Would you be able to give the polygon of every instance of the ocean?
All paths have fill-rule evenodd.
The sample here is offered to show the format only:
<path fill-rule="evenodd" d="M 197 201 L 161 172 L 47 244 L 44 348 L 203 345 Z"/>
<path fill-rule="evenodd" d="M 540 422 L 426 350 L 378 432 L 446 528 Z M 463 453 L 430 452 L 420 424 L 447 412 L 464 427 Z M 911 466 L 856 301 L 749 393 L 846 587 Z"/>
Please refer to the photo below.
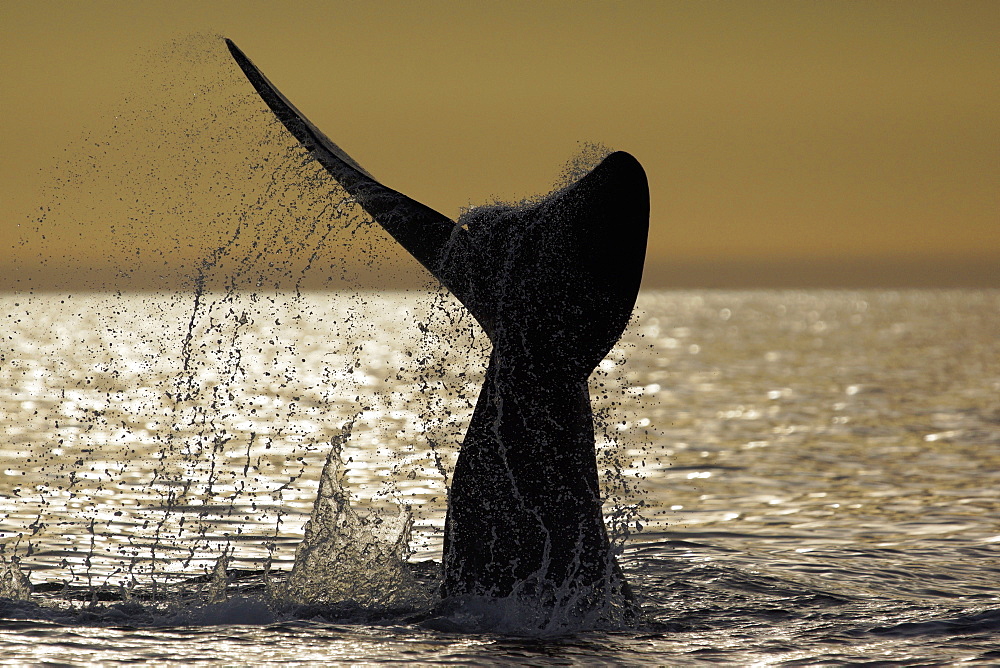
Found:
<path fill-rule="evenodd" d="M 457 618 L 431 611 L 442 538 L 448 479 L 482 379 L 489 346 L 475 324 L 446 293 L 428 292 L 41 293 L 0 296 L 0 424 L 0 664 L 93 665 L 145 662 L 164 665 L 373 664 L 659 665 L 986 664 L 1000 663 L 1000 291 L 642 291 L 627 332 L 591 378 L 607 525 L 643 610 L 641 620 L 628 627 L 531 626 L 522 611 L 494 608 Z M 343 558 L 329 570 L 291 574 L 309 518 L 338 528 Z M 359 544 L 391 547 L 372 557 Z"/>

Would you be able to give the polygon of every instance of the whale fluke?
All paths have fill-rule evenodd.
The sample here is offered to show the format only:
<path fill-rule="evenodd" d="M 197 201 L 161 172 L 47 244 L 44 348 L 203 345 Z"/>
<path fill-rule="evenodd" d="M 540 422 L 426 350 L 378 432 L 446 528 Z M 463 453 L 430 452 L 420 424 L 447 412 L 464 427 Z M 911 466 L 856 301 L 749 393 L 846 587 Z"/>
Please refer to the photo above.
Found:
<path fill-rule="evenodd" d="M 632 313 L 642 275 L 649 221 L 649 193 L 645 172 L 633 155 L 614 151 L 581 179 L 534 203 L 518 206 L 491 206 L 474 209 L 457 222 L 381 184 L 317 129 L 275 88 L 232 41 L 225 40 L 232 54 L 267 106 L 361 206 L 467 307 L 490 338 L 492 349 L 484 383 L 451 480 L 445 532 L 443 596 L 447 598 L 524 596 L 540 601 L 592 609 L 612 598 L 628 600 L 628 587 L 612 553 L 603 520 L 588 377 L 620 337 Z"/>
<path fill-rule="evenodd" d="M 296 109 L 231 40 L 225 39 L 226 43 L 232 55 L 260 96 L 279 120 L 300 143 L 315 157 L 362 208 L 433 275 L 445 285 L 476 316 L 476 307 L 464 302 L 463 295 L 467 291 L 465 275 L 456 264 L 445 261 L 450 251 L 459 250 L 464 243 L 464 230 L 448 217 L 380 183 Z"/>

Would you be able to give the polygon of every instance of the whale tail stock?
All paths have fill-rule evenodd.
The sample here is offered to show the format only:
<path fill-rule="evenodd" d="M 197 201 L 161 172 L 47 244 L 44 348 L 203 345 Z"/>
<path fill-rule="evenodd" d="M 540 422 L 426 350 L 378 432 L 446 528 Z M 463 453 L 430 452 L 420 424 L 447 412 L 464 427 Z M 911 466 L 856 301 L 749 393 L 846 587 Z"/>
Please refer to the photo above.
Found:
<path fill-rule="evenodd" d="M 628 588 L 613 556 L 603 523 L 587 377 L 620 337 L 632 313 L 642 275 L 649 218 L 649 192 L 645 173 L 636 158 L 624 152 L 612 153 L 581 179 L 532 204 L 514 207 L 497 206 L 474 209 L 457 222 L 380 183 L 302 115 L 230 39 L 226 45 L 252 85 L 279 120 L 373 218 L 463 303 L 486 331 L 493 346 L 489 367 L 452 479 L 445 533 L 443 595 L 504 597 L 531 589 L 551 591 L 616 591 L 627 598 Z"/>

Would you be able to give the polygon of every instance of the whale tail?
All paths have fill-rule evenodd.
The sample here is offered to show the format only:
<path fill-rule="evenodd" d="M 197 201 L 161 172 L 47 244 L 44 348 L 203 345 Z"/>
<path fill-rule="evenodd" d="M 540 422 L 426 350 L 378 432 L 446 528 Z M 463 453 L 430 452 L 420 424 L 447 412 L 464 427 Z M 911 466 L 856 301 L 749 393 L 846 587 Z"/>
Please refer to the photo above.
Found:
<path fill-rule="evenodd" d="M 369 215 L 469 308 L 477 316 L 474 305 L 465 303 L 462 296 L 468 292 L 466 276 L 454 262 L 447 261 L 450 250 L 463 245 L 464 230 L 448 217 L 380 183 L 336 144 L 310 122 L 262 73 L 232 40 L 226 39 L 226 43 L 233 57 L 261 98 L 285 127 L 327 170 L 348 193 Z"/>
<path fill-rule="evenodd" d="M 497 278 L 506 273 L 505 294 L 522 295 L 521 302 L 543 305 L 557 297 L 563 302 L 580 302 L 572 308 L 556 308 L 564 318 L 578 312 L 581 325 L 601 341 L 587 358 L 597 357 L 596 364 L 622 332 L 632 310 L 641 278 L 648 226 L 649 198 L 645 173 L 636 159 L 625 152 L 612 153 L 582 179 L 508 218 L 509 225 L 497 225 L 484 237 L 481 231 L 464 226 L 425 205 L 380 183 L 335 143 L 319 130 L 272 84 L 233 41 L 225 39 L 230 52 L 263 101 L 287 129 L 316 158 L 360 206 L 464 304 L 496 343 L 495 333 L 504 320 Z M 510 237 L 527 237 L 539 218 L 547 221 L 540 240 L 550 251 L 511 259 Z M 547 299 L 531 300 L 525 281 L 542 281 L 551 294 Z M 512 308 L 508 317 L 523 319 L 547 318 L 544 313 Z M 549 280 L 561 275 L 569 281 L 561 290 Z M 594 320 L 604 323 L 605 333 L 598 336 L 594 330 Z"/>
<path fill-rule="evenodd" d="M 279 119 L 377 223 L 385 229 L 463 303 L 484 328 L 493 345 L 485 380 L 452 476 L 444 545 L 444 595 L 500 598 L 533 589 L 547 601 L 551 592 L 617 592 L 628 599 L 628 589 L 615 560 L 603 522 L 588 376 L 622 334 L 631 314 L 640 285 L 648 230 L 649 194 L 645 173 L 636 159 L 625 152 L 612 153 L 581 179 L 536 202 L 522 206 L 483 207 L 463 217 L 461 224 L 380 183 L 310 123 L 260 72 L 229 39 L 229 50 L 261 97 Z"/>

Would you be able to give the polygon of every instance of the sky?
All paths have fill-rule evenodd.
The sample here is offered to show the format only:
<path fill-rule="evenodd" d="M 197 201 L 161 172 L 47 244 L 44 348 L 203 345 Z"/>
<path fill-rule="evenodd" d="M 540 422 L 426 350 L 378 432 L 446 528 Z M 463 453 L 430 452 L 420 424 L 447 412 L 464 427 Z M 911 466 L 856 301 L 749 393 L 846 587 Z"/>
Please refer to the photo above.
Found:
<path fill-rule="evenodd" d="M 117 103 L 143 92 L 135 76 L 164 77 L 164 70 L 142 71 L 143 55 L 187 34 L 230 36 L 313 122 L 384 183 L 452 217 L 472 204 L 545 194 L 583 144 L 595 143 L 634 154 L 646 168 L 651 192 L 650 234 L 644 287 L 725 287 L 1000 286 L 1000 2 L 980 2 L 303 2 L 0 0 L 0 105 L 3 157 L 0 161 L 0 287 L 9 289 L 28 260 L 19 243 L 30 226 L 20 224 L 48 205 L 53 181 L 67 177 L 59 161 L 94 128 L 105 127 Z M 47 262 L 50 269 L 102 263 L 102 227 L 81 216 Z M 147 147 L 151 159 L 178 160 L 178 156 Z"/>

